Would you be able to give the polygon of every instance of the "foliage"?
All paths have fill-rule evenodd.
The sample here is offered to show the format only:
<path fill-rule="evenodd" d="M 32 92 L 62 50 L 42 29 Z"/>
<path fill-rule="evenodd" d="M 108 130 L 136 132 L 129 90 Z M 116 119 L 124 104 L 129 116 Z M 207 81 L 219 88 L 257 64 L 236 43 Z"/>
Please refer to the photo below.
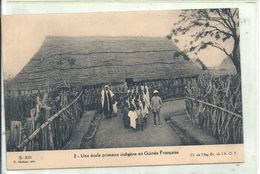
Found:
<path fill-rule="evenodd" d="M 238 54 L 239 48 L 239 16 L 238 9 L 198 9 L 194 10 L 183 10 L 179 17 L 179 21 L 175 23 L 170 35 L 166 36 L 169 40 L 174 36 L 173 41 L 176 43 L 180 41 L 176 38 L 180 35 L 189 35 L 192 39 L 188 44 L 187 42 L 183 51 L 184 55 L 189 52 L 193 52 L 196 54 L 201 50 L 205 49 L 209 47 L 213 47 L 223 52 L 232 59 L 238 73 L 240 75 L 240 59 Z M 231 51 L 224 47 L 224 42 L 231 42 L 233 43 L 233 47 Z"/>

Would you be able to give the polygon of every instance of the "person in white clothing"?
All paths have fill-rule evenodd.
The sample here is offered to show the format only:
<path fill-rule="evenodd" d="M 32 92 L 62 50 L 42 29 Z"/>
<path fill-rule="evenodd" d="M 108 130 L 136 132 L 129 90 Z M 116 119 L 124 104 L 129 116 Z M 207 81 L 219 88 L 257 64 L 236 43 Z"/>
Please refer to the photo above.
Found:
<path fill-rule="evenodd" d="M 105 85 L 105 90 L 104 88 L 101 92 L 101 97 L 102 111 L 106 117 L 107 118 L 111 118 L 112 110 L 113 112 L 112 98 L 114 97 L 114 93 L 110 90 L 108 85 Z"/>
<path fill-rule="evenodd" d="M 153 114 L 154 123 L 154 127 L 157 126 L 157 118 L 158 120 L 158 126 L 161 127 L 160 118 L 160 110 L 162 106 L 162 101 L 158 94 L 159 92 L 156 90 L 153 91 L 154 95 L 151 100 L 151 107 Z"/>
<path fill-rule="evenodd" d="M 149 107 L 150 109 L 150 99 L 149 90 L 148 86 L 144 86 L 144 99 L 148 109 Z"/>
<path fill-rule="evenodd" d="M 116 99 L 115 98 L 114 96 L 113 98 L 113 113 L 114 117 L 116 117 L 118 112 L 117 105 L 118 103 Z"/>
<path fill-rule="evenodd" d="M 134 131 L 136 130 L 136 125 L 137 125 L 136 121 L 137 117 L 138 119 L 137 114 L 133 106 L 131 107 L 130 108 L 128 114 L 128 116 L 130 120 L 130 128 L 131 126 Z"/>

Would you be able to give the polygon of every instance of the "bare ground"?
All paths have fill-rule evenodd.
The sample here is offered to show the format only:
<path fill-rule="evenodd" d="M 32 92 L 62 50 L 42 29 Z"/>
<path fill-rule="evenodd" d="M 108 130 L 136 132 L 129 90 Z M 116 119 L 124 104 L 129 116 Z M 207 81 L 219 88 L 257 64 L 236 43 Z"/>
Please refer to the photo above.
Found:
<path fill-rule="evenodd" d="M 157 127 L 153 127 L 153 119 L 151 113 L 148 117 L 148 121 L 146 127 L 143 131 L 139 130 L 134 132 L 132 129 L 128 129 L 124 128 L 122 119 L 122 115 L 120 112 L 117 117 L 114 117 L 110 119 L 104 119 L 100 124 L 97 133 L 95 137 L 94 146 L 96 148 L 111 148 L 130 147 L 134 147 L 165 146 L 174 146 L 183 144 L 178 134 L 169 127 L 164 118 L 164 116 L 171 114 L 169 113 L 179 112 L 183 110 L 184 103 L 175 101 L 173 106 L 173 102 L 165 102 L 161 112 L 162 117 L 161 120 L 162 128 Z"/>
<path fill-rule="evenodd" d="M 148 121 L 146 126 L 143 131 L 139 130 L 138 131 L 134 131 L 131 129 L 124 128 L 122 116 L 123 114 L 119 111 L 118 116 L 113 118 L 100 120 L 95 136 L 88 142 L 83 138 L 92 132 L 88 132 L 89 128 L 89 123 L 85 123 L 90 121 L 88 118 L 95 114 L 95 112 L 86 112 L 83 117 L 76 131 L 76 135 L 72 139 L 72 143 L 67 149 L 84 148 L 82 149 L 91 148 L 112 148 L 135 147 L 163 146 L 193 145 L 206 144 L 218 144 L 218 141 L 209 133 L 192 124 L 188 119 L 185 109 L 185 101 L 180 99 L 176 100 L 172 100 L 164 101 L 163 106 L 161 110 L 161 121 L 162 127 L 153 127 L 153 119 L 151 113 L 148 117 Z"/>

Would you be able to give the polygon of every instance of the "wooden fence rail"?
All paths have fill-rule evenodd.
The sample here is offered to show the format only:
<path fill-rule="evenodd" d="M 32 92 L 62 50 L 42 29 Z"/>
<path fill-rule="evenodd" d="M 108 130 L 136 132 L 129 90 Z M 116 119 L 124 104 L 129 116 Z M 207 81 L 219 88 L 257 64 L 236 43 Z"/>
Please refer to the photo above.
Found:
<path fill-rule="evenodd" d="M 49 150 L 62 149 L 67 143 L 72 135 L 73 130 L 82 114 L 83 111 L 90 110 L 100 110 L 101 106 L 101 95 L 102 85 L 83 87 L 79 96 L 74 100 L 72 100 L 76 97 L 72 91 L 68 91 L 61 95 L 54 93 L 58 91 L 52 90 L 48 93 L 45 90 L 45 93 L 38 93 L 32 92 L 28 94 L 25 92 L 21 92 L 21 94 L 15 95 L 11 95 L 13 91 L 11 91 L 5 95 L 5 110 L 7 130 L 10 130 L 11 121 L 20 121 L 22 126 L 21 131 L 21 140 L 15 142 L 17 143 L 9 143 L 7 147 L 7 151 L 18 150 L 34 151 L 37 150 Z M 151 96 L 154 89 L 159 90 L 161 98 L 164 99 L 175 97 L 184 97 L 185 89 L 185 84 L 193 78 L 189 77 L 185 78 L 156 80 L 151 80 L 143 82 L 136 82 L 132 85 L 148 85 L 149 90 Z M 111 88 L 118 100 L 118 107 L 124 101 L 126 94 L 126 90 L 122 88 L 122 84 L 114 85 L 111 84 Z M 35 112 L 37 103 L 37 97 L 44 98 L 45 94 L 48 96 L 47 103 L 39 112 L 40 116 L 36 118 Z M 61 106 L 61 97 L 66 96 L 69 105 L 65 104 Z M 15 136 L 10 136 L 11 140 Z M 13 128 L 17 127 L 14 124 Z M 67 106 L 62 109 L 63 106 Z"/>
<path fill-rule="evenodd" d="M 70 138 L 77 123 L 81 117 L 81 115 L 83 111 L 83 105 L 79 102 L 81 102 L 82 91 L 70 104 L 60 110 L 55 114 L 51 116 L 43 123 L 39 126 L 17 146 L 16 146 L 15 150 L 45 150 L 62 149 L 68 142 Z"/>
<path fill-rule="evenodd" d="M 199 126 L 203 129 L 207 131 L 212 133 L 220 142 L 227 144 L 239 143 L 243 143 L 243 120 L 242 116 L 218 106 L 202 101 L 190 97 L 186 97 L 185 101 L 186 103 L 186 109 L 190 120 L 195 124 Z"/>

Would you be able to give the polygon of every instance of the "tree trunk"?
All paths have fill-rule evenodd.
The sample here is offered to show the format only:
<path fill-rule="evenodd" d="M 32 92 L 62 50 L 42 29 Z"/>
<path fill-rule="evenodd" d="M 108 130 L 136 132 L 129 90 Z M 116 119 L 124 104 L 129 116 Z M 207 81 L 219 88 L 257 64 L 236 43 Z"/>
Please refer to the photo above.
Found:
<path fill-rule="evenodd" d="M 241 50 L 237 50 L 239 49 L 239 40 L 237 40 L 239 39 L 235 40 L 234 47 L 232 52 L 231 59 L 235 67 L 238 74 L 241 75 L 241 70 L 240 57 L 237 56 L 240 56 L 236 53 Z"/>
<path fill-rule="evenodd" d="M 231 59 L 235 67 L 238 74 L 241 75 L 241 67 L 240 62 L 237 57 L 233 57 L 232 55 Z"/>

